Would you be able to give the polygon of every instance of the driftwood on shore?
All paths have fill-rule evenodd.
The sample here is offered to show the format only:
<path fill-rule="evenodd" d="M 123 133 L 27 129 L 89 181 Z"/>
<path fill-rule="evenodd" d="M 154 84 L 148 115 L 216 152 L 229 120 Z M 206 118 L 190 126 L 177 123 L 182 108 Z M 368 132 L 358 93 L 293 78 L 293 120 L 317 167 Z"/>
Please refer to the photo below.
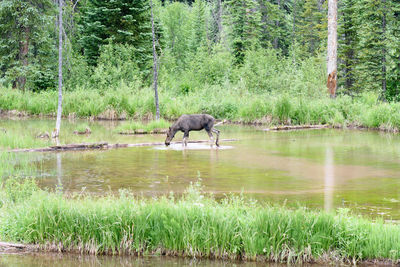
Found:
<path fill-rule="evenodd" d="M 0 242 L 0 253 L 20 253 L 24 252 L 31 251 L 31 252 L 35 250 L 35 247 L 31 245 L 27 245 L 14 243 L 4 242 Z"/>
<path fill-rule="evenodd" d="M 64 151 L 83 150 L 106 149 L 122 148 L 131 147 L 155 146 L 164 145 L 164 142 L 150 142 L 146 143 L 120 144 L 108 144 L 108 142 L 99 142 L 97 143 L 83 143 L 75 144 L 59 145 L 41 148 L 21 149 L 14 149 L 9 152 L 43 152 Z M 191 140 L 193 141 L 188 141 L 188 143 L 208 143 L 210 140 Z M 222 139 L 221 142 L 228 142 L 237 141 L 237 139 Z M 181 144 L 183 141 L 175 141 L 177 142 L 172 142 L 172 144 Z"/>
<path fill-rule="evenodd" d="M 310 129 L 319 129 L 328 128 L 331 126 L 327 125 L 292 125 L 294 126 L 288 125 L 282 125 L 284 126 L 280 126 L 263 129 L 263 131 L 276 131 L 289 130 L 293 130 Z"/>

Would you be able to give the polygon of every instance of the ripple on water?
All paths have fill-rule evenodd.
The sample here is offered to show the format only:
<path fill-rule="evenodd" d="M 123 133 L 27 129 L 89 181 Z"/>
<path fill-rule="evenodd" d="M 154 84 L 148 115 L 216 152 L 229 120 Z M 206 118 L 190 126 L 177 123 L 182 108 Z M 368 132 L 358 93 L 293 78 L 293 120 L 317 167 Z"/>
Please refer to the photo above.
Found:
<path fill-rule="evenodd" d="M 198 143 L 189 143 L 187 146 L 187 147 L 182 146 L 182 144 L 172 144 L 169 146 L 155 146 L 154 149 L 161 150 L 175 150 L 179 151 L 184 150 L 220 150 L 233 149 L 233 146 L 220 146 L 218 147 L 214 145 L 214 146 L 208 145 L 210 144 Z"/>

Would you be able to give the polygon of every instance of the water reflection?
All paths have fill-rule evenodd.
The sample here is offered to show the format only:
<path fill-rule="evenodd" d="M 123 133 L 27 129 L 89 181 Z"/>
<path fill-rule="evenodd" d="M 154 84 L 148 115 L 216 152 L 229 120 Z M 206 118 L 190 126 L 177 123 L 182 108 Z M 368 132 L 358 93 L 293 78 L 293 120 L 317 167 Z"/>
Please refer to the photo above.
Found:
<path fill-rule="evenodd" d="M 57 169 L 57 179 L 56 192 L 61 193 L 63 193 L 62 173 L 62 157 L 61 153 L 57 153 L 56 155 Z"/>
<path fill-rule="evenodd" d="M 99 267 L 97 266 L 105 267 L 124 266 L 128 267 L 145 266 L 181 267 L 194 267 L 198 266 L 215 267 L 235 266 L 240 267 L 253 267 L 264 266 L 273 267 L 288 266 L 282 264 L 249 262 L 210 260 L 206 260 L 182 258 L 175 258 L 158 256 L 136 257 L 131 257 L 117 256 L 113 257 L 107 256 L 94 256 L 65 254 L 49 254 L 6 254 L 0 255 L 0 266 L 4 266 L 23 267 L 27 266 L 34 267 L 44 267 L 51 266 L 68 267 L 73 266 L 78 267 L 82 266 Z"/>
<path fill-rule="evenodd" d="M 332 210 L 333 206 L 334 184 L 335 180 L 334 165 L 334 155 L 332 147 L 328 146 L 326 149 L 325 155 L 324 176 L 324 210 L 328 212 Z"/>

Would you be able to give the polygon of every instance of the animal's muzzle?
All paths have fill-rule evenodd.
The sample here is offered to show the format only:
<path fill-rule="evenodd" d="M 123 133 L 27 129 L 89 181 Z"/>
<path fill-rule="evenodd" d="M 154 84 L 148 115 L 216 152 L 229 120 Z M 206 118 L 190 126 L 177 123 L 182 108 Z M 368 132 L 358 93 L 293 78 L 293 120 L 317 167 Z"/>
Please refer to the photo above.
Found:
<path fill-rule="evenodd" d="M 170 145 L 170 142 L 165 142 L 165 145 L 168 146 Z"/>

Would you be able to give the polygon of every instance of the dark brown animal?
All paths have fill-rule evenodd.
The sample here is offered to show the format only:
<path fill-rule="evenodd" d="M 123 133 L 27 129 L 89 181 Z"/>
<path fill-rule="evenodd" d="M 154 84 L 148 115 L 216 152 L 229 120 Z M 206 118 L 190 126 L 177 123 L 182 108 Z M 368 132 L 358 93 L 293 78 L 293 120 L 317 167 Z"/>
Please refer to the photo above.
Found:
<path fill-rule="evenodd" d="M 176 132 L 180 131 L 184 133 L 183 140 L 183 145 L 186 146 L 190 131 L 199 131 L 205 129 L 209 136 L 213 145 L 213 133 L 217 134 L 216 143 L 215 141 L 216 146 L 219 146 L 219 137 L 220 131 L 214 128 L 215 119 L 211 116 L 207 114 L 194 114 L 192 115 L 184 115 L 180 116 L 178 120 L 170 127 L 167 133 L 167 137 L 165 141 L 165 145 L 169 147 L 171 140 L 175 137 Z"/>

